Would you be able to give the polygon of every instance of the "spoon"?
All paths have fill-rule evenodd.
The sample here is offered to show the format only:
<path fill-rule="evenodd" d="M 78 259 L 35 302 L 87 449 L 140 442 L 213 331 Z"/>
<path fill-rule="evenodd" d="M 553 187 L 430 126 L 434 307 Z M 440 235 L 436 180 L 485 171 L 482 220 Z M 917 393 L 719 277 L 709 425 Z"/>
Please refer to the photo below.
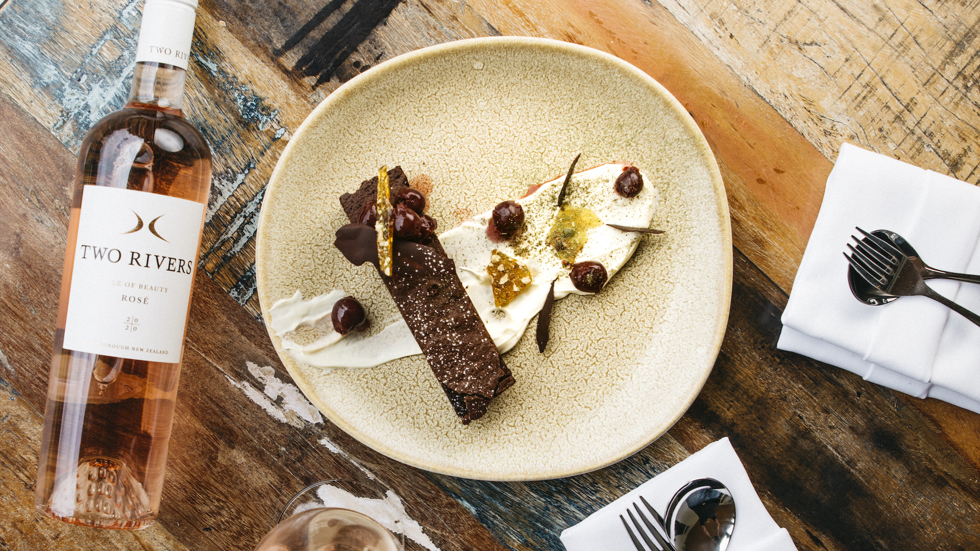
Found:
<path fill-rule="evenodd" d="M 678 551 L 723 551 L 728 547 L 735 525 L 735 503 L 730 491 L 720 481 L 710 478 L 703 478 L 689 482 L 680 488 L 670 501 L 665 516 L 668 520 L 668 531 Z"/>
<path fill-rule="evenodd" d="M 939 278 L 976 283 L 980 283 L 980 276 L 954 273 L 935 269 L 924 264 L 914 248 L 900 235 L 895 232 L 887 230 L 874 230 L 870 234 L 885 240 L 892 244 L 907 257 L 916 267 L 925 279 L 934 279 Z M 875 288 L 860 276 L 853 267 L 849 267 L 848 281 L 851 292 L 857 299 L 871 305 L 883 305 L 900 297 L 883 293 Z"/>

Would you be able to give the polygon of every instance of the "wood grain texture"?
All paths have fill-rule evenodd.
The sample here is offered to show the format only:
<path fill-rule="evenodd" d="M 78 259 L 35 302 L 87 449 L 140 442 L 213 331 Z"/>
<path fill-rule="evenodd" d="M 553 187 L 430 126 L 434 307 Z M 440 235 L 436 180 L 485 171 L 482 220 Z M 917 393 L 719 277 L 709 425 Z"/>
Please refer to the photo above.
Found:
<path fill-rule="evenodd" d="M 911 545 L 924 549 L 975 549 L 980 543 L 976 520 L 980 515 L 980 488 L 977 483 L 978 464 L 950 450 L 945 429 L 887 389 L 866 383 L 858 377 L 774 348 L 787 295 L 742 255 L 737 253 L 732 313 L 722 351 L 705 388 L 684 417 L 661 439 L 634 456 L 600 471 L 561 480 L 530 483 L 501 484 L 436 477 L 441 486 L 472 509 L 511 549 L 562 549 L 558 536 L 562 528 L 577 523 L 596 510 L 718 438 L 729 437 L 767 509 L 779 525 L 787 528 L 799 550 L 906 549 Z M 980 440 L 976 415 L 972 414 L 972 443 Z M 496 507 L 485 509 L 488 498 Z"/>
<path fill-rule="evenodd" d="M 4 489 L 0 496 L 0 545 L 4 549 L 42 549 L 57 541 L 60 549 L 90 549 L 105 546 L 121 549 L 187 549 L 161 525 L 139 532 L 109 532 L 75 527 L 45 520 L 34 510 L 34 486 L 38 462 L 46 381 L 36 374 L 47 371 L 57 307 L 57 283 L 60 279 L 62 255 L 54 251 L 63 250 L 70 206 L 70 188 L 74 166 L 65 148 L 4 95 L 0 94 L 0 120 L 4 121 L 5 131 L 17 135 L 21 139 L 0 141 L 0 181 L 4 184 L 0 193 L 0 308 L 6 313 L 0 337 L 0 443 L 0 484 Z"/>
<path fill-rule="evenodd" d="M 287 400 L 290 389 L 299 396 L 278 359 L 264 328 L 202 271 L 198 272 L 185 346 L 180 389 L 170 451 L 163 506 L 158 527 L 149 532 L 112 532 L 120 548 L 182 549 L 215 549 L 252 548 L 273 525 L 275 516 L 291 495 L 312 481 L 335 478 L 352 495 L 382 479 L 403 501 L 408 517 L 420 523 L 439 550 L 500 549 L 493 536 L 421 472 L 385 458 L 364 447 L 323 419 L 306 401 Z M 88 548 L 103 531 L 62 526 L 33 512 L 33 489 L 46 389 L 46 374 L 51 351 L 70 194 L 64 180 L 71 178 L 74 159 L 64 147 L 22 111 L 0 95 L 0 114 L 10 129 L 30 138 L 0 147 L 0 176 L 7 185 L 0 187 L 0 218 L 17 230 L 0 233 L 0 306 L 16 314 L 7 318 L 0 339 L 0 401 L 0 428 L 18 437 L 3 439 L 0 476 L 25 490 L 0 503 L 0 512 L 9 511 L 18 522 L 0 524 L 0 541 L 38 549 L 61 537 L 73 548 Z M 39 174 L 33 169 L 39 159 L 50 172 Z M 409 541 L 408 550 L 423 549 Z"/>
<path fill-rule="evenodd" d="M 902 549 L 914 540 L 916 548 L 971 549 L 980 544 L 976 523 L 980 510 L 980 488 L 976 485 L 977 469 L 968 459 L 949 453 L 943 430 L 915 408 L 908 407 L 895 393 L 804 357 L 773 349 L 780 328 L 779 317 L 787 297 L 744 257 L 737 254 L 733 308 L 726 340 L 711 378 L 699 398 L 671 434 L 687 447 L 700 447 L 708 439 L 728 435 L 776 522 L 789 530 L 800 549 Z M 883 497 L 897 505 L 888 507 L 889 521 L 881 522 Z"/>
<path fill-rule="evenodd" d="M 34 377 L 34 372 L 47 371 L 56 322 L 57 294 L 63 262 L 63 253 L 68 222 L 74 167 L 69 154 L 62 144 L 52 137 L 25 112 L 12 103 L 6 96 L 0 95 L 0 115 L 7 130 L 23 138 L 0 141 L 0 179 L 3 183 L 0 201 L 3 229 L 0 233 L 0 308 L 7 312 L 0 335 L 0 376 L 10 382 L 19 393 L 34 396 L 42 396 L 46 389 L 45 377 Z"/>
<path fill-rule="evenodd" d="M 592 45 L 627 60 L 663 84 L 690 112 L 710 144 L 722 170 L 732 215 L 734 245 L 763 269 L 779 286 L 789 290 L 817 212 L 830 163 L 759 96 L 660 5 L 640 2 L 611 2 L 598 4 L 584 0 L 544 0 L 540 2 L 501 2 L 478 0 L 474 2 L 491 23 L 504 34 L 540 35 L 540 29 L 548 29 L 550 38 Z"/>
<path fill-rule="evenodd" d="M 980 153 L 976 145 L 980 136 L 980 94 L 977 90 L 978 76 L 977 35 L 980 24 L 980 2 L 907 1 L 845 3 L 817 3 L 771 0 L 732 3 L 709 1 L 693 4 L 668 0 L 661 3 L 702 41 L 719 59 L 725 62 L 830 159 L 836 157 L 842 138 L 972 183 L 980 182 Z"/>
<path fill-rule="evenodd" d="M 189 549 L 159 524 L 142 531 L 111 531 L 77 527 L 45 519 L 34 508 L 34 486 L 43 420 L 43 415 L 15 391 L 9 382 L 0 377 L 0 438 L 4 442 L 0 456 L 0 484 L 5 489 L 0 495 L 0 549 L 45 549 L 57 545 L 56 549 L 85 551 L 93 549 L 145 550 L 160 549 L 180 551 Z"/>
<path fill-rule="evenodd" d="M 0 548 L 78 548 L 209 549 L 250 548 L 271 525 L 273 513 L 291 493 L 317 478 L 338 477 L 351 492 L 381 481 L 392 488 L 438 549 L 561 550 L 560 531 L 719 437 L 730 436 L 765 505 L 801 549 L 980 549 L 980 416 L 941 402 L 908 398 L 812 360 L 774 350 L 779 318 L 819 208 L 823 186 L 841 143 L 848 141 L 974 183 L 980 182 L 980 8 L 977 0 L 882 0 L 855 3 L 791 0 L 287 0 L 272 2 L 201 0 L 186 96 L 186 116 L 201 127 L 214 152 L 214 190 L 209 202 L 161 522 L 149 531 L 107 534 L 43 521 L 30 504 L 60 275 L 75 151 L 88 128 L 127 99 L 142 0 L 0 1 L 0 127 L 0 307 L 6 312 L 0 337 L 0 483 L 7 489 L 1 496 Z M 669 433 L 635 456 L 600 471 L 566 479 L 528 483 L 492 483 L 432 475 L 394 463 L 357 443 L 290 394 L 290 384 L 259 322 L 254 276 L 254 233 L 266 184 L 285 145 L 310 111 L 342 83 L 398 54 L 451 40 L 500 34 L 548 37 L 587 45 L 622 57 L 660 81 L 693 115 L 720 163 L 731 208 L 736 259 L 732 313 L 721 355 L 701 396 Z"/>

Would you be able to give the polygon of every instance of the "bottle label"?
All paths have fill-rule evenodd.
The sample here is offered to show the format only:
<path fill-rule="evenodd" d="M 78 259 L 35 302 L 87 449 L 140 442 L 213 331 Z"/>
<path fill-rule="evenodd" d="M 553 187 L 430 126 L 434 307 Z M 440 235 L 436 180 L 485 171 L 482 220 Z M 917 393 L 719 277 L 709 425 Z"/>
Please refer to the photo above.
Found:
<path fill-rule="evenodd" d="M 156 194 L 103 186 L 87 185 L 83 190 L 71 277 L 64 341 L 64 349 L 138 360 L 178 363 L 180 359 L 205 205 L 188 200 Z"/>
<path fill-rule="evenodd" d="M 147 0 L 144 7 L 140 33 L 135 61 L 165 63 L 186 69 L 188 62 L 196 15 L 196 1 L 184 0 Z"/>

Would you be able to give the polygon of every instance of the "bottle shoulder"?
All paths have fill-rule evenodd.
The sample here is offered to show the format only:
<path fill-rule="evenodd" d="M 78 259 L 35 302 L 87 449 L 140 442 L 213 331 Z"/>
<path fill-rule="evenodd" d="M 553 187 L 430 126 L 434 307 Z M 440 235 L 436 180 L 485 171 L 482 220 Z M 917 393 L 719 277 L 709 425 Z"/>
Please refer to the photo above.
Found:
<path fill-rule="evenodd" d="M 80 205 L 83 187 L 89 185 L 109 186 L 175 196 L 198 202 L 206 202 L 210 193 L 211 170 L 211 151 L 205 139 L 198 129 L 179 115 L 179 111 L 128 106 L 110 114 L 93 126 L 82 143 L 79 152 L 73 205 Z"/>
<path fill-rule="evenodd" d="M 140 137 L 148 143 L 158 145 L 163 149 L 172 152 L 180 151 L 202 160 L 211 161 L 211 151 L 208 143 L 198 128 L 180 115 L 166 110 L 127 106 L 104 117 L 91 128 L 84 139 L 82 149 L 97 147 L 110 136 L 120 131 Z"/>

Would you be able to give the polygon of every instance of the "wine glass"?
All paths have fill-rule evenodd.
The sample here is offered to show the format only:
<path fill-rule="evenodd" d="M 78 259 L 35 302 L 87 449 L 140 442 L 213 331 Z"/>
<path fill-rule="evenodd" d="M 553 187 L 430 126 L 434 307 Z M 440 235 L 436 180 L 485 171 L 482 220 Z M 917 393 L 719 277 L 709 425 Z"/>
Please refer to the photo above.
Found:
<path fill-rule="evenodd" d="M 332 485 L 337 480 L 324 480 L 312 484 L 301 490 L 288 501 L 280 513 L 275 526 L 260 542 L 254 551 L 404 551 L 404 536 L 400 527 L 401 521 L 399 513 L 388 501 L 386 492 L 375 490 L 377 495 L 365 497 L 354 495 Z"/>

